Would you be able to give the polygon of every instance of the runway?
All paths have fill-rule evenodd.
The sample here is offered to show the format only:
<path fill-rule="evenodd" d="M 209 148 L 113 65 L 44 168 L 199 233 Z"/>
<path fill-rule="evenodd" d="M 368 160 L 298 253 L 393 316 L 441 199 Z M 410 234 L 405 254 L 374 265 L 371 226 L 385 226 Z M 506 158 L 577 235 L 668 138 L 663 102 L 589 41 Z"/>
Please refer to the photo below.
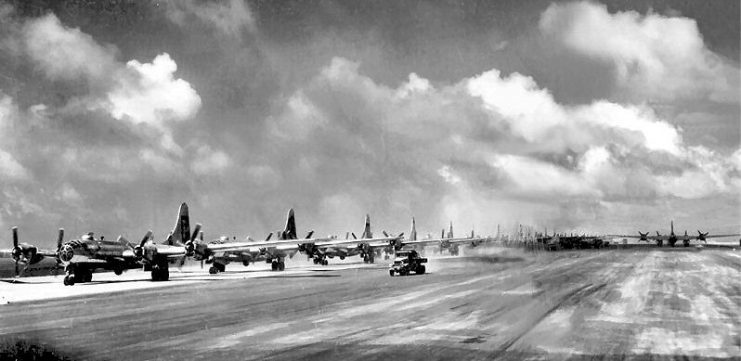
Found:
<path fill-rule="evenodd" d="M 0 336 L 7 345 L 20 340 L 35 343 L 71 359 L 252 359 L 256 360 L 303 359 L 323 360 L 538 359 L 738 359 L 741 354 L 741 252 L 725 250 L 651 250 L 645 249 L 528 253 L 517 250 L 497 248 L 457 257 L 430 258 L 428 275 L 389 278 L 385 265 L 343 264 L 325 268 L 302 265 L 289 272 L 250 271 L 240 265 L 230 265 L 226 274 L 211 276 L 196 270 L 172 275 L 173 281 L 155 283 L 142 279 L 118 283 L 117 292 L 110 291 L 75 294 L 73 289 L 106 287 L 108 282 L 63 288 L 50 296 L 23 302 L 20 298 L 0 307 Z M 0 291 L 13 287 L 38 286 L 4 284 Z"/>

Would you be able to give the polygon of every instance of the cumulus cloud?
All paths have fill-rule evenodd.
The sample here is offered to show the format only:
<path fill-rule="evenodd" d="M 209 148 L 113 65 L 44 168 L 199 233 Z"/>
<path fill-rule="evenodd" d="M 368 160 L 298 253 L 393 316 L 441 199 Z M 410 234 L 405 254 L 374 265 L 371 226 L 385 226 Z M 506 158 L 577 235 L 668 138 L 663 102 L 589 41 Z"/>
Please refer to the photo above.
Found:
<path fill-rule="evenodd" d="M 72 99 L 67 105 L 67 111 L 87 112 L 91 110 L 105 110 L 115 119 L 136 125 L 143 124 L 152 127 L 160 133 L 160 144 L 163 149 L 179 154 L 182 150 L 173 137 L 168 122 L 192 119 L 201 107 L 201 98 L 188 81 L 174 77 L 178 65 L 166 52 L 156 56 L 149 64 L 133 59 L 124 64 L 116 60 L 117 51 L 115 47 L 98 43 L 89 35 L 76 28 L 70 28 L 61 23 L 53 13 L 40 18 L 28 20 L 23 28 L 27 56 L 51 79 L 69 81 L 71 85 L 79 78 L 86 79 L 88 84 L 83 89 L 87 91 Z"/>
<path fill-rule="evenodd" d="M 111 46 L 105 47 L 100 45 L 88 34 L 84 33 L 78 28 L 69 28 L 64 26 L 54 14 L 49 14 L 40 18 L 28 21 L 25 25 L 24 36 L 27 54 L 47 76 L 53 79 L 61 79 L 72 80 L 82 77 L 95 81 L 109 77 L 111 72 L 117 69 L 115 58 L 116 50 Z"/>
<path fill-rule="evenodd" d="M 622 11 L 610 14 L 606 6 L 587 2 L 573 2 L 564 4 L 552 4 L 541 16 L 539 26 L 541 31 L 546 37 L 556 40 L 569 49 L 585 56 L 611 64 L 618 84 L 624 91 L 642 99 L 668 100 L 678 98 L 706 98 L 718 102 L 737 102 L 739 97 L 739 70 L 728 61 L 709 50 L 704 43 L 695 20 L 683 17 L 669 17 L 654 13 L 643 15 L 634 11 Z"/>
<path fill-rule="evenodd" d="M 112 106 L 111 113 L 115 119 L 127 118 L 136 123 L 156 124 L 160 127 L 163 120 L 182 120 L 192 118 L 201 106 L 201 99 L 189 83 L 181 79 L 174 79 L 173 75 L 177 68 L 176 64 L 167 53 L 160 54 L 150 63 L 141 63 L 136 60 L 129 61 L 126 65 L 126 75 L 120 78 L 118 84 L 107 94 Z"/>
<path fill-rule="evenodd" d="M 269 120 L 302 126 L 284 127 L 281 136 L 298 134 L 296 146 L 301 157 L 335 163 L 334 168 L 355 170 L 356 174 L 343 176 L 367 185 L 353 193 L 357 199 L 371 199 L 373 194 L 403 194 L 408 203 L 405 212 L 420 211 L 439 216 L 448 210 L 472 205 L 485 215 L 499 202 L 518 200 L 525 203 L 540 202 L 558 204 L 567 201 L 570 207 L 582 207 L 584 214 L 592 214 L 611 202 L 653 202 L 668 198 L 697 199 L 719 194 L 736 194 L 739 171 L 732 158 L 702 148 L 685 145 L 680 131 L 645 105 L 624 105 L 603 100 L 581 105 L 566 105 L 556 102 L 548 90 L 540 87 L 531 77 L 516 73 L 505 76 L 495 69 L 453 84 L 433 86 L 430 81 L 413 74 L 396 88 L 385 86 L 359 72 L 359 63 L 336 57 L 306 86 L 300 89 L 286 101 L 282 118 Z M 334 184 L 320 171 L 307 179 L 321 183 Z M 373 174 L 383 175 L 388 182 L 371 182 Z M 387 152 L 394 155 L 379 162 L 379 155 Z M 348 195 L 349 189 L 342 186 L 335 191 Z M 477 194 L 478 200 L 474 201 L 465 194 Z M 432 199 L 424 198 L 424 194 L 440 195 Z M 355 155 L 337 159 L 336 154 Z"/>

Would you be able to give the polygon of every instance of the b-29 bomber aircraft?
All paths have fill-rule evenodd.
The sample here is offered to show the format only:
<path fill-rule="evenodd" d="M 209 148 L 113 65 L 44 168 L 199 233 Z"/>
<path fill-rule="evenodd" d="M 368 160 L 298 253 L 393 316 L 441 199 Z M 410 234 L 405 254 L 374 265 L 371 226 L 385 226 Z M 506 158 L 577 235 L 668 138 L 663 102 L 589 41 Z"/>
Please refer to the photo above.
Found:
<path fill-rule="evenodd" d="M 398 251 L 405 248 L 415 248 L 419 246 L 437 245 L 441 254 L 443 250 L 448 249 L 451 255 L 459 255 L 459 246 L 468 244 L 472 247 L 476 247 L 486 241 L 486 238 L 479 237 L 475 237 L 473 229 L 469 237 L 455 238 L 453 236 L 452 221 L 446 238 L 444 229 L 443 234 L 440 239 L 429 238 L 427 239 L 417 239 L 416 222 L 413 216 L 411 224 L 411 229 L 409 234 L 409 238 L 400 238 L 390 241 L 390 244 L 393 250 Z"/>
<path fill-rule="evenodd" d="M 364 229 L 359 240 L 353 232 L 349 233 L 345 240 L 329 239 L 325 241 L 317 243 L 306 242 L 299 244 L 299 250 L 307 255 L 307 257 L 312 258 L 315 264 L 328 265 L 327 258 L 332 258 L 337 257 L 343 260 L 347 257 L 358 255 L 363 259 L 364 263 L 375 263 L 375 257 L 380 255 L 382 250 L 387 249 L 395 242 L 403 237 L 404 233 L 394 236 L 390 236 L 384 231 L 384 237 L 374 238 L 371 228 L 370 220 L 370 216 L 366 213 Z M 353 238 L 348 237 L 351 234 Z"/>
<path fill-rule="evenodd" d="M 57 241 L 57 251 L 43 250 L 39 249 L 35 246 L 24 242 L 19 244 L 18 227 L 12 227 L 13 248 L 9 252 L 10 258 L 14 259 L 14 277 L 17 278 L 25 274 L 33 267 L 42 267 L 54 272 L 63 267 L 58 257 L 58 250 L 61 246 L 64 234 L 64 229 L 59 229 Z M 41 262 L 50 258 L 54 263 L 48 262 Z M 7 253 L 3 256 L 7 257 Z M 23 264 L 23 268 L 19 267 Z M 45 266 L 40 265 L 44 263 Z"/>
<path fill-rule="evenodd" d="M 91 281 L 93 271 L 97 269 L 113 270 L 116 275 L 121 275 L 125 269 L 139 268 L 144 265 L 145 270 L 151 270 L 152 281 L 165 281 L 169 279 L 168 260 L 174 258 L 183 258 L 193 246 L 190 233 L 188 208 L 186 203 L 182 203 L 179 209 L 177 222 L 172 232 L 168 238 L 168 244 L 158 244 L 151 241 L 152 232 L 150 230 L 138 245 L 133 245 L 120 236 L 115 242 L 101 238 L 96 239 L 92 231 L 79 239 L 71 240 L 62 244 L 60 239 L 57 257 L 65 266 L 66 275 L 64 279 L 64 285 L 72 285 Z M 196 234 L 200 228 L 200 225 L 196 225 Z"/>
<path fill-rule="evenodd" d="M 288 213 L 285 227 L 283 231 L 276 231 L 276 240 L 271 241 L 273 233 L 269 234 L 264 241 L 255 241 L 248 237 L 246 241 L 229 241 L 224 238 L 207 243 L 197 242 L 193 253 L 194 258 L 213 264 L 209 269 L 210 275 L 225 271 L 226 265 L 232 262 L 242 262 L 245 266 L 258 261 L 263 261 L 270 263 L 273 271 L 281 271 L 285 269 L 285 257 L 292 257 L 298 250 L 298 242 L 315 241 L 309 237 L 313 236 L 313 231 L 309 232 L 305 238 L 299 240 L 297 235 L 294 210 L 290 209 Z"/>
<path fill-rule="evenodd" d="M 636 238 L 640 241 L 647 241 L 651 240 L 655 241 L 658 247 L 663 247 L 664 241 L 668 242 L 669 246 L 674 247 L 678 241 L 682 241 L 684 247 L 690 247 L 690 241 L 695 240 L 701 241 L 707 244 L 707 239 L 714 238 L 724 238 L 741 236 L 741 234 L 709 235 L 709 232 L 703 233 L 699 230 L 697 230 L 698 234 L 697 236 L 690 236 L 685 229 L 684 235 L 677 235 L 674 233 L 673 220 L 670 223 L 670 233 L 667 235 L 662 235 L 656 230 L 656 236 L 649 235 L 649 232 L 643 233 L 639 231 L 639 235 L 619 235 L 613 237 L 632 238 Z"/>
<path fill-rule="evenodd" d="M 309 231 L 305 238 L 298 238 L 297 234 L 294 209 L 289 209 L 284 230 L 275 232 L 276 240 L 271 240 L 273 233 L 269 234 L 264 241 L 254 241 L 249 238 L 245 241 L 235 242 L 230 242 L 226 239 L 212 241 L 206 244 L 200 242 L 196 244 L 194 255 L 196 259 L 205 261 L 214 265 L 209 268 L 209 273 L 214 274 L 224 271 L 227 264 L 231 262 L 241 262 L 246 266 L 253 262 L 262 261 L 270 263 L 272 271 L 283 271 L 285 267 L 285 257 L 292 257 L 298 252 L 304 253 L 317 264 L 327 265 L 327 258 L 337 257 L 342 258 L 353 255 L 360 255 L 368 262 L 372 261 L 376 248 L 389 246 L 389 241 L 402 236 L 381 238 L 373 238 L 370 230 L 369 217 L 366 217 L 366 227 L 361 239 L 351 239 L 339 240 L 331 238 L 311 238 L 314 231 Z"/>

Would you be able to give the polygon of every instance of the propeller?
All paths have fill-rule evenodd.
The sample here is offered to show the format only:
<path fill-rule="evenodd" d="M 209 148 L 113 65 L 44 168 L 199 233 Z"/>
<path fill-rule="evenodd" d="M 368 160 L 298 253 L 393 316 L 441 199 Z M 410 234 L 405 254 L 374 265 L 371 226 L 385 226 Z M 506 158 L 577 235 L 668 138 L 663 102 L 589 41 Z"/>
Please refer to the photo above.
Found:
<path fill-rule="evenodd" d="M 352 238 L 357 240 L 358 239 L 354 233 L 355 232 L 351 232 Z M 348 238 L 347 236 L 346 238 Z"/>
<path fill-rule="evenodd" d="M 144 256 L 144 247 L 147 242 L 152 238 L 153 234 L 153 233 L 150 229 L 145 235 L 140 242 L 139 246 L 134 247 L 134 254 L 137 259 L 137 260 L 141 260 Z"/>
<path fill-rule="evenodd" d="M 201 227 L 202 227 L 200 223 L 196 224 L 196 225 L 191 237 L 186 241 L 184 246 L 185 250 L 185 254 L 182 260 L 181 261 L 181 265 L 183 264 L 185 260 L 184 259 L 187 255 L 187 257 L 191 257 L 194 255 L 195 247 L 195 242 L 196 238 L 201 232 L 200 233 Z"/>
<path fill-rule="evenodd" d="M 638 232 L 640 236 L 640 240 L 646 241 L 648 240 L 647 237 L 649 234 L 649 232 L 643 233 L 641 233 L 640 231 Z"/>
<path fill-rule="evenodd" d="M 271 231 L 267 236 L 265 240 L 266 242 L 270 240 L 273 235 L 273 234 Z"/>
<path fill-rule="evenodd" d="M 309 231 L 305 237 L 305 239 L 310 239 L 313 234 L 314 234 L 314 230 L 310 230 L 312 231 Z"/>
<path fill-rule="evenodd" d="M 706 237 L 709 235 L 709 232 L 703 233 L 699 230 L 697 230 L 698 234 L 698 235 L 697 239 L 703 241 L 707 243 Z"/>
<path fill-rule="evenodd" d="M 59 253 L 63 245 L 64 234 L 64 230 L 63 228 L 59 228 L 58 232 L 57 247 L 57 262 L 60 263 L 61 261 L 61 259 L 59 257 Z"/>
<path fill-rule="evenodd" d="M 17 227 L 13 227 L 12 230 L 13 244 L 12 257 L 15 261 L 15 276 L 18 277 L 19 275 L 19 262 L 22 255 L 22 250 L 19 246 L 18 239 L 18 232 Z"/>

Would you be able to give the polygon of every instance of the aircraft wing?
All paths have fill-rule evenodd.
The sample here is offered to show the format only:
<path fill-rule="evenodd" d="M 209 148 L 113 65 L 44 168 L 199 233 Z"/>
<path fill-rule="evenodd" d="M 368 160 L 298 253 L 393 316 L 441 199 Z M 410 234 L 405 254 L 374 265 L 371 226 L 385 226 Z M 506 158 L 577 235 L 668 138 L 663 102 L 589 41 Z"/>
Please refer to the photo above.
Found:
<path fill-rule="evenodd" d="M 168 258 L 173 257 L 182 257 L 185 253 L 184 247 L 180 246 L 173 246 L 160 244 L 156 244 L 157 254 L 164 255 L 168 257 Z M 132 254 L 133 257 L 133 251 Z"/>
<path fill-rule="evenodd" d="M 238 252 L 242 251 L 247 252 L 258 252 L 262 249 L 269 248 L 287 249 L 298 248 L 298 244 L 305 243 L 315 242 L 317 239 L 294 239 L 290 240 L 268 241 L 244 242 L 235 242 L 213 243 L 206 244 L 207 249 L 213 252 Z"/>
<path fill-rule="evenodd" d="M 708 235 L 704 236 L 705 239 L 712 238 L 720 238 L 737 237 L 741 237 L 741 234 L 727 234 L 725 235 Z M 693 238 L 698 239 L 698 237 L 694 236 L 693 237 Z"/>

